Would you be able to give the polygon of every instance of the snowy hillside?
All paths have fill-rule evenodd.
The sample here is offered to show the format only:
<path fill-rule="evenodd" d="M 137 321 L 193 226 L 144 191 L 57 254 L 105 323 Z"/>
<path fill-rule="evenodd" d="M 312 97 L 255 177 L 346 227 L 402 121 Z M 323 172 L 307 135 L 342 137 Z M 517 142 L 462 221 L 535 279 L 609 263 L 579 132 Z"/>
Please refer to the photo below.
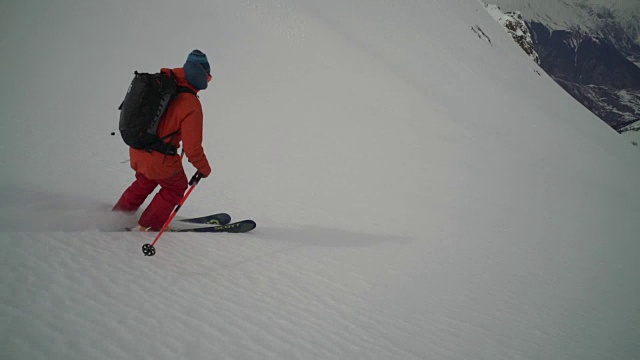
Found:
<path fill-rule="evenodd" d="M 557 359 L 640 359 L 640 262 L 640 194 L 637 190 L 640 166 L 637 150 L 562 90 L 532 62 L 476 1 L 460 1 L 270 0 L 163 2 L 108 1 L 13 2 L 2 5 L 1 76 L 6 85 L 0 100 L 1 133 L 0 222 L 0 339 L 3 359 Z M 152 72 L 164 66 L 180 66 L 194 47 L 205 51 L 212 63 L 212 87 L 200 94 L 205 114 L 205 148 L 214 174 L 200 183 L 180 212 L 185 217 L 226 210 L 236 218 L 254 218 L 259 227 L 251 233 L 214 235 L 167 233 L 159 240 L 155 257 L 143 257 L 140 247 L 154 236 L 120 231 L 137 220 L 108 211 L 133 179 L 122 140 L 109 134 L 117 130 L 118 107 L 135 70 Z"/>

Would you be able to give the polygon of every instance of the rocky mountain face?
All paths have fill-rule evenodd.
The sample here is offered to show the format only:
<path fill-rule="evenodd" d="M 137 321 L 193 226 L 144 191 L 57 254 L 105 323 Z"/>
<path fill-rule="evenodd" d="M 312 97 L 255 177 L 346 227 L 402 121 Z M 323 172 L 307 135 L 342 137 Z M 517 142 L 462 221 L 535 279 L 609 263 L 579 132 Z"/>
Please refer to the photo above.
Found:
<path fill-rule="evenodd" d="M 541 23 L 533 21 L 526 23 L 532 34 L 533 46 L 540 59 L 540 65 L 549 74 L 569 93 L 613 128 L 619 131 L 640 119 L 640 109 L 637 105 L 640 101 L 640 69 L 623 54 L 610 39 L 583 33 L 578 31 L 558 30 L 552 30 Z"/>
<path fill-rule="evenodd" d="M 507 31 L 523 50 L 528 54 L 530 58 L 538 64 L 540 64 L 540 59 L 534 47 L 534 43 L 530 32 L 526 22 L 520 12 L 510 12 L 504 13 L 495 5 L 485 5 L 485 7 L 492 17 L 498 22 L 505 27 Z"/>
<path fill-rule="evenodd" d="M 618 132 L 636 132 L 640 138 L 640 63 L 640 26 L 635 15 L 625 14 L 621 16 L 609 8 L 601 6 L 594 6 L 583 0 L 572 4 L 580 16 L 588 18 L 580 23 L 561 22 L 566 26 L 558 26 L 559 21 L 552 21 L 550 15 L 539 15 L 528 19 L 519 12 L 515 11 L 503 13 L 511 21 L 500 21 L 491 5 L 486 6 L 489 13 L 501 23 L 529 56 L 533 58 L 538 57 L 540 66 L 578 101 L 590 110 Z M 530 35 L 528 40 L 516 35 L 513 29 L 525 27 Z"/>
<path fill-rule="evenodd" d="M 638 6 L 629 8 L 621 9 L 616 8 L 613 0 L 609 7 L 601 5 L 594 5 L 584 0 L 577 2 L 576 6 L 588 14 L 593 18 L 593 25 L 586 27 L 586 32 L 596 36 L 602 37 L 612 44 L 617 50 L 629 60 L 640 67 L 640 2 L 638 2 Z M 576 30 L 583 30 L 583 27 L 577 27 Z"/>

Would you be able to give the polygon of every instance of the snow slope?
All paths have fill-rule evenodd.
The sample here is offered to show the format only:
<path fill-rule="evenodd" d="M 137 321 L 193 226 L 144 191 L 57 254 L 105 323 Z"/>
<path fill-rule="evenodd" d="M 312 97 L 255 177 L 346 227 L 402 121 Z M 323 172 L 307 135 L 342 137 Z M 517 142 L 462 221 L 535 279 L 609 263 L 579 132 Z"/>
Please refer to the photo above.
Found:
<path fill-rule="evenodd" d="M 637 191 L 640 162 L 636 149 L 576 102 L 534 65 L 477 1 L 318 1 L 304 0 L 152 2 L 70 1 L 11 2 L 1 5 L 0 74 L 6 85 L 1 98 L 0 185 L 0 286 L 1 348 L 6 359 L 265 359 L 314 358 L 421 359 L 640 358 L 640 288 L 638 274 L 640 195 Z M 136 221 L 108 211 L 134 176 L 126 163 L 127 150 L 116 135 L 118 107 L 134 70 L 149 71 L 165 66 L 180 66 L 191 49 L 200 47 L 212 59 L 213 87 L 200 94 L 205 113 L 205 147 L 215 174 L 201 183 L 181 211 L 183 217 L 226 210 L 238 218 L 251 217 L 259 223 L 255 232 L 239 235 L 166 234 L 158 241 L 156 257 L 144 258 L 139 247 L 154 235 L 117 232 Z M 481 41 L 471 28 L 481 28 L 492 43 Z"/>

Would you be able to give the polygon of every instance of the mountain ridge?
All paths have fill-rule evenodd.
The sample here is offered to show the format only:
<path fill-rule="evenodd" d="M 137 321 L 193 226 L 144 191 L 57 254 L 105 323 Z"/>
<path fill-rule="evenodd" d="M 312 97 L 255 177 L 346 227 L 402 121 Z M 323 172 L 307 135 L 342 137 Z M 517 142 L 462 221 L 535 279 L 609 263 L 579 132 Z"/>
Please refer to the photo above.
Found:
<path fill-rule="evenodd" d="M 640 71 L 638 60 L 640 56 L 640 26 L 637 21 L 640 10 L 640 3 L 604 3 L 592 0 L 568 0 L 545 6 L 538 0 L 498 0 L 499 9 L 505 8 L 507 14 L 515 13 L 520 22 L 530 30 L 531 42 L 522 47 L 529 54 L 532 47 L 540 58 L 540 66 L 577 100 L 618 132 L 623 133 L 635 144 L 640 140 L 640 134 L 636 130 L 640 121 Z M 489 9 L 487 4 L 487 8 L 490 13 L 502 12 Z M 518 44 L 523 42 L 514 36 Z"/>

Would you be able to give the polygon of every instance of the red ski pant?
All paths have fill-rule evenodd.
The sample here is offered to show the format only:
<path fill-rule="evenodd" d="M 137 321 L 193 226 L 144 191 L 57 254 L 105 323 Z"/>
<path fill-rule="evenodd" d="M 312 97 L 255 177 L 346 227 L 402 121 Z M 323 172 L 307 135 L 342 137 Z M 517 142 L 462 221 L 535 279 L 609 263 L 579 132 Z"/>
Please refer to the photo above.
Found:
<path fill-rule="evenodd" d="M 162 227 L 169 217 L 172 211 L 182 199 L 188 186 L 188 182 L 184 171 L 169 178 L 156 180 L 149 179 L 138 171 L 135 175 L 136 179 L 125 191 L 113 209 L 114 211 L 135 212 L 143 204 L 145 200 L 155 189 L 159 184 L 161 188 L 149 205 L 142 214 L 139 220 L 139 225 L 146 227 L 150 227 L 154 230 L 159 231 Z"/>

